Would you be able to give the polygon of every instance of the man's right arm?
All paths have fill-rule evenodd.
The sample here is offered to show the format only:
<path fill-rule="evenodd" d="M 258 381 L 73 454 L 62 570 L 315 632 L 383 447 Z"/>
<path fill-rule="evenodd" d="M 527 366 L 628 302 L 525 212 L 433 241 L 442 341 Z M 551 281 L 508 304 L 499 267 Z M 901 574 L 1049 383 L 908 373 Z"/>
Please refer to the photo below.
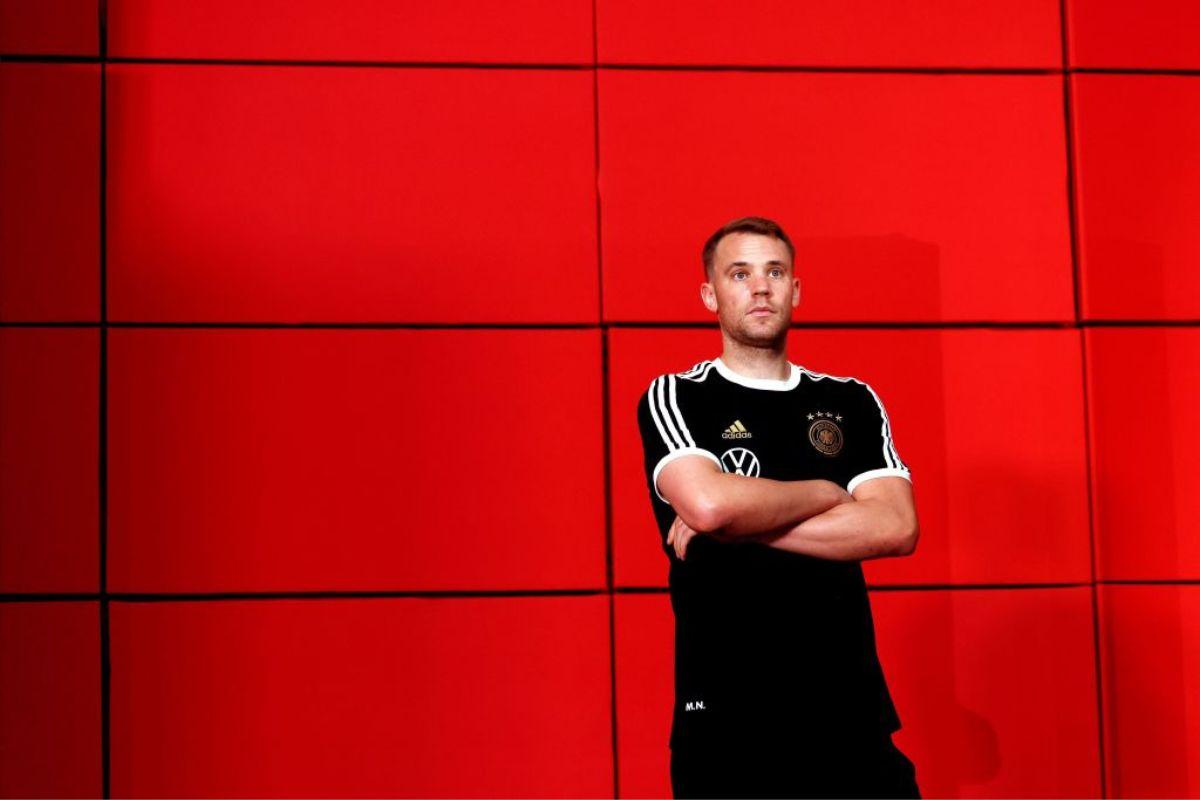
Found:
<path fill-rule="evenodd" d="M 665 465 L 657 475 L 657 490 L 671 505 L 680 519 L 695 531 L 737 537 L 759 534 L 792 526 L 850 500 L 850 495 L 837 484 L 824 480 L 784 481 L 725 473 L 713 460 L 702 456 L 687 455 L 676 458 Z"/>

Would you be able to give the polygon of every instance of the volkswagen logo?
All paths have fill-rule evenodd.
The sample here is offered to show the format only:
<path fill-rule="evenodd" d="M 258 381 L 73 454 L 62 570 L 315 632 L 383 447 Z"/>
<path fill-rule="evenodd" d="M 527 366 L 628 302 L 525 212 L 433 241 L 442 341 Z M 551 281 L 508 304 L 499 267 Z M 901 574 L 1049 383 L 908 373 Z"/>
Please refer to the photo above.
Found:
<path fill-rule="evenodd" d="M 750 477 L 758 477 L 760 473 L 760 466 L 758 458 L 749 449 L 739 447 L 726 450 L 720 458 L 723 470 L 728 473 Z"/>

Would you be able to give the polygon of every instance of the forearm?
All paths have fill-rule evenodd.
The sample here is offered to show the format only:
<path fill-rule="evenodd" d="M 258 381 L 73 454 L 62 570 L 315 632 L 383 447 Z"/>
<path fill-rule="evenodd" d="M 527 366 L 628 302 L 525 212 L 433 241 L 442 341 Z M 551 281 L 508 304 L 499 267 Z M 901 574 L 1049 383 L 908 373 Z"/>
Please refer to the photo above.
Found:
<path fill-rule="evenodd" d="M 710 489 L 711 507 L 700 521 L 703 527 L 696 529 L 713 531 L 724 537 L 737 538 L 772 532 L 797 524 L 821 514 L 850 499 L 841 487 L 827 480 L 783 481 L 760 478 L 753 478 L 722 473 L 713 475 Z"/>
<path fill-rule="evenodd" d="M 865 499 L 840 504 L 793 526 L 755 537 L 768 546 L 825 559 L 843 561 L 858 561 L 883 557 L 908 555 L 914 550 L 918 533 L 915 517 L 907 518 L 879 500 Z"/>

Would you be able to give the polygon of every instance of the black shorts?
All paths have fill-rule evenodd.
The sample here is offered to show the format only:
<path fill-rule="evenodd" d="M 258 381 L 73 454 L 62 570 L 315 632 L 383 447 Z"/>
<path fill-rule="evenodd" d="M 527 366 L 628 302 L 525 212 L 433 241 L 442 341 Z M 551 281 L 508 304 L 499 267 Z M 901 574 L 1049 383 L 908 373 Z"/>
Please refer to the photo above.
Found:
<path fill-rule="evenodd" d="M 889 734 L 852 748 L 823 749 L 819 746 L 798 747 L 786 750 L 760 748 L 676 749 L 671 753 L 671 778 L 675 798 L 748 798 L 771 797 L 856 798 L 920 798 L 913 764 L 893 743 Z"/>

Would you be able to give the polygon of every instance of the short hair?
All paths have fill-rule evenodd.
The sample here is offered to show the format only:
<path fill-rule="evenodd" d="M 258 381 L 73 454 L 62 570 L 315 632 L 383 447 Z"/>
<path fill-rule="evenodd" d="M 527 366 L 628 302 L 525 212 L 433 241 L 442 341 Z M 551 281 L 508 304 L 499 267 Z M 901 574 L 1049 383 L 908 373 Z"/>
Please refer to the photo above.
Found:
<path fill-rule="evenodd" d="M 726 223 L 709 237 L 702 250 L 702 259 L 706 277 L 711 280 L 714 270 L 715 252 L 720 242 L 725 236 L 735 233 L 750 233 L 774 237 L 785 244 L 794 264 L 795 248 L 791 241 L 780 225 L 774 221 L 763 217 L 750 216 L 735 219 Z"/>

